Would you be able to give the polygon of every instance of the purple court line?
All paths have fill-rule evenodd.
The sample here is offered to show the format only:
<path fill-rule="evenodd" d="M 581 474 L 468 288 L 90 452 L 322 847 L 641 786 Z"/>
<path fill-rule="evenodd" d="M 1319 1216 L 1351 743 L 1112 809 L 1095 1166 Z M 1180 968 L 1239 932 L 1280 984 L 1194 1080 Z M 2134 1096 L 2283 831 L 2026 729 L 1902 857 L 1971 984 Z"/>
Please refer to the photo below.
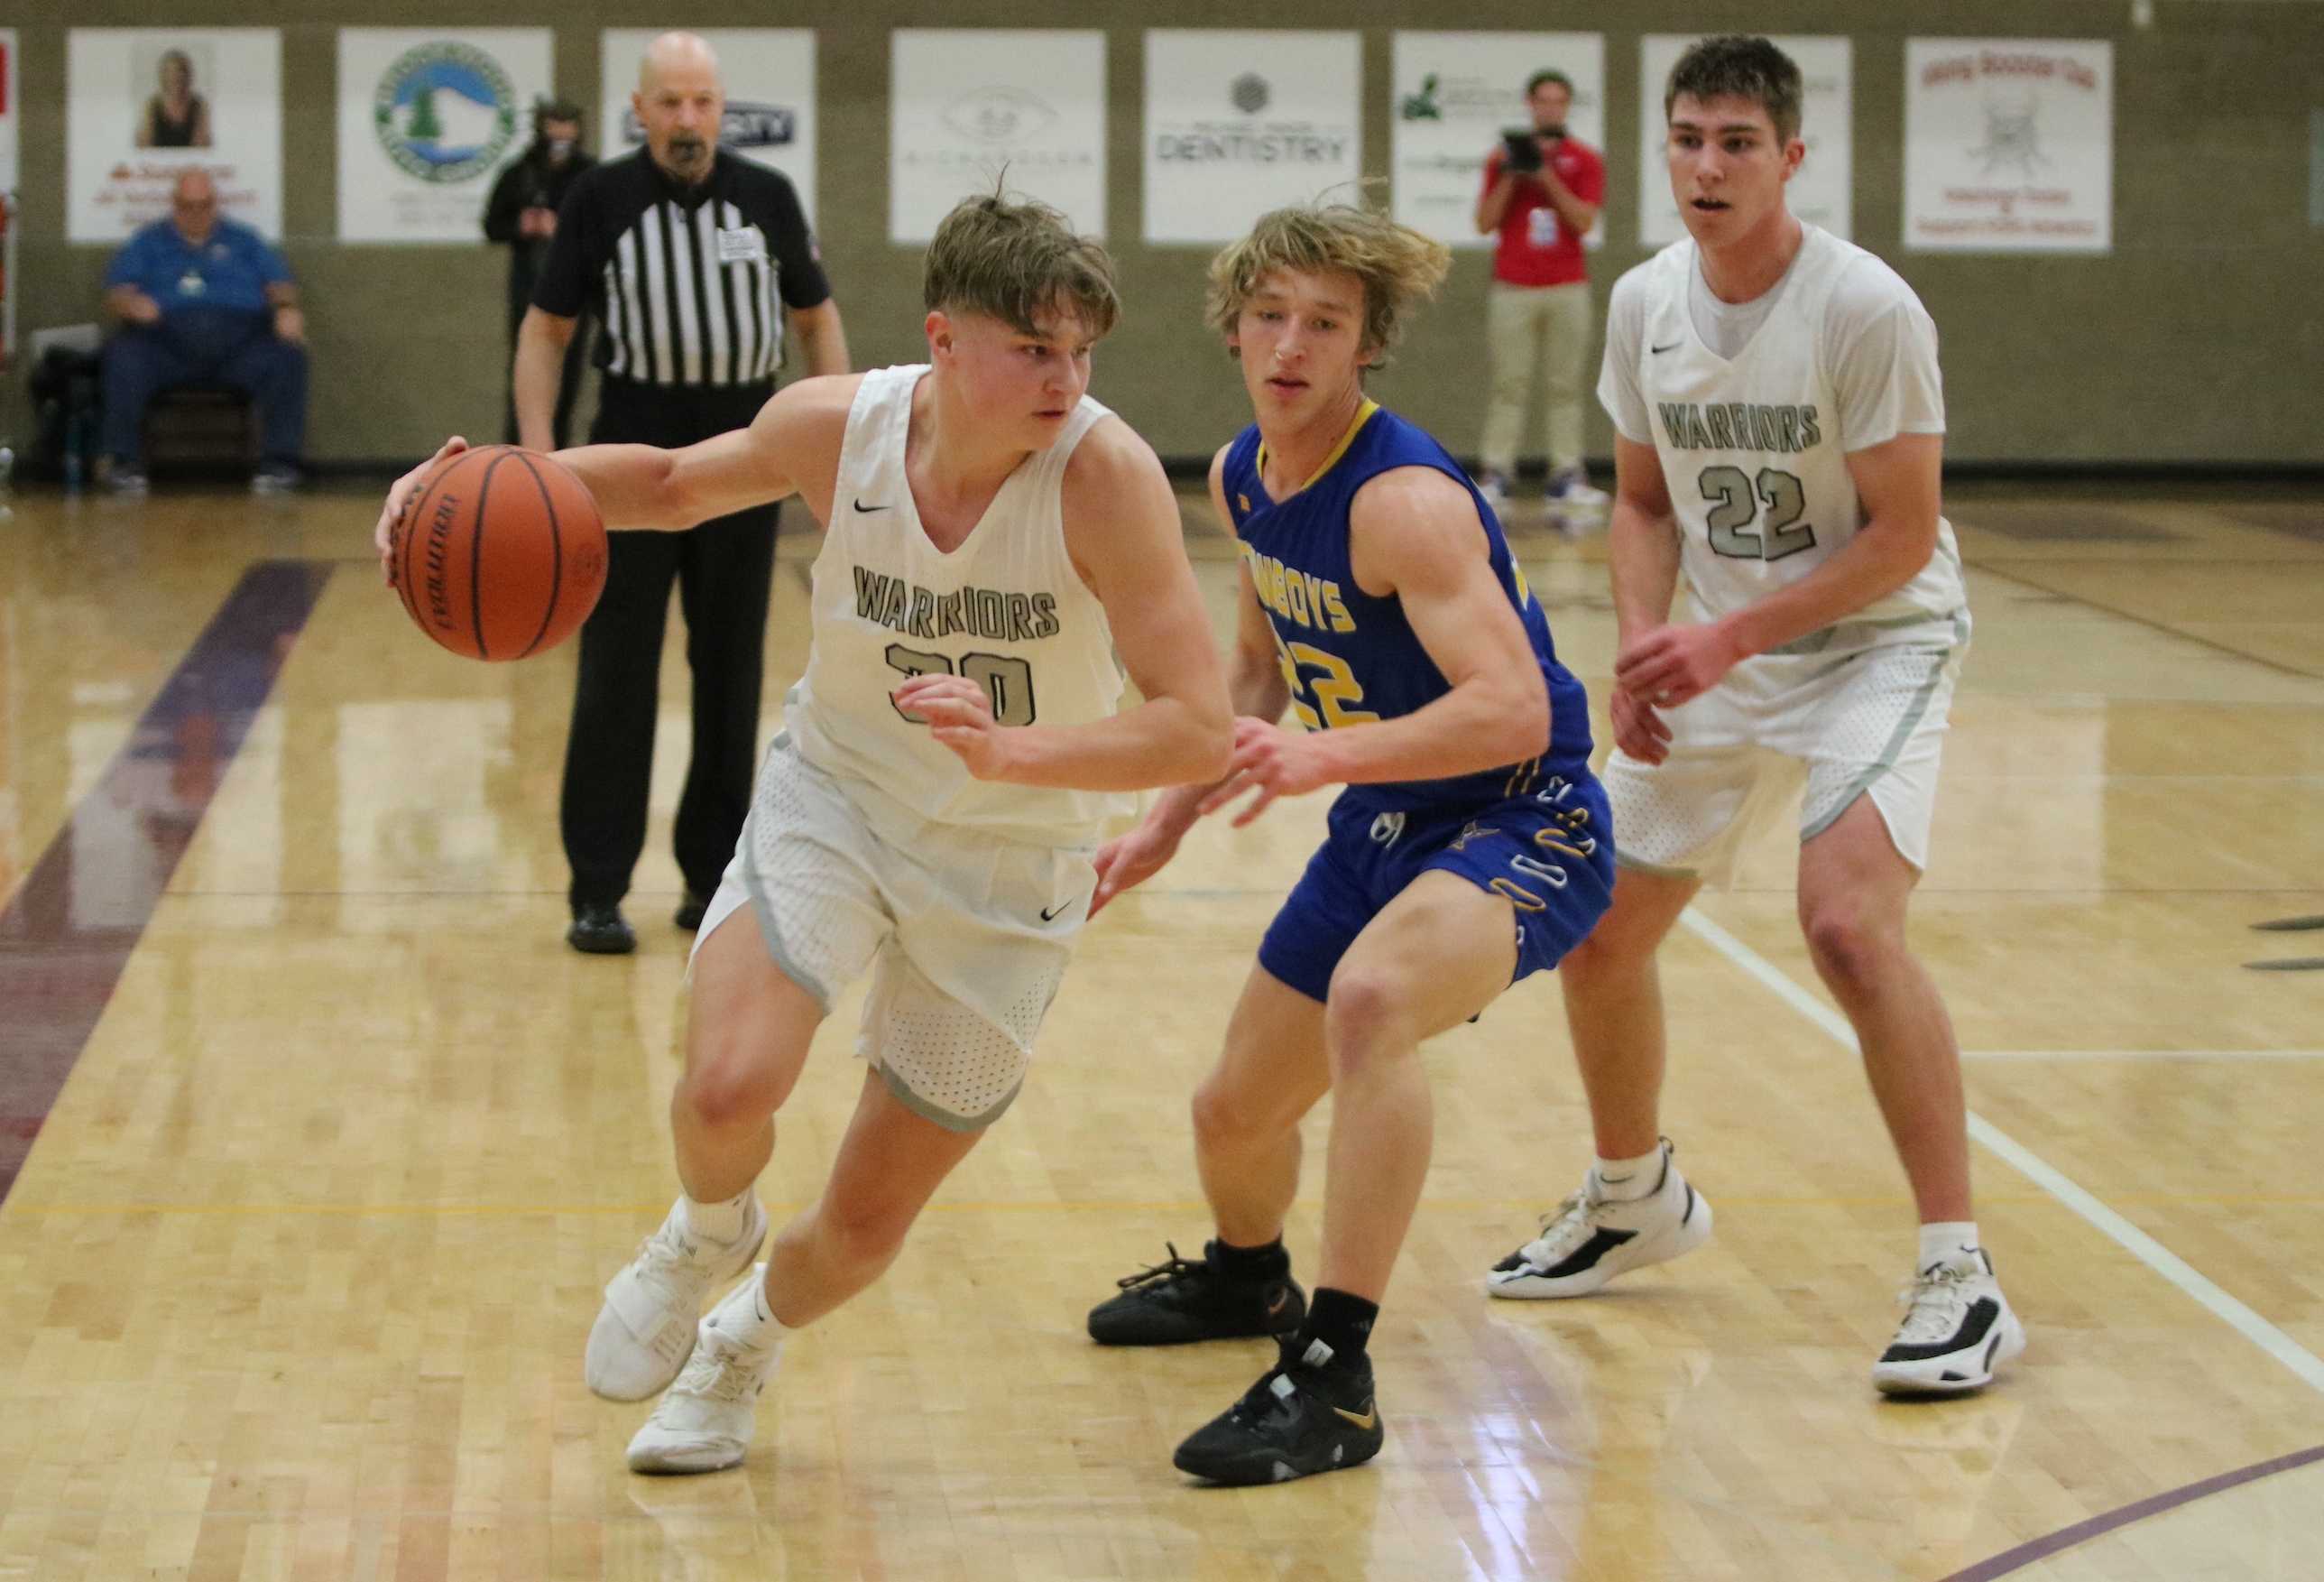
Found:
<path fill-rule="evenodd" d="M 146 709 L 126 742 L 0 911 L 0 1201 L 5 1201 L 45 1119 L 107 1003 L 211 800 L 331 572 L 327 561 L 267 560 L 251 565 Z"/>
<path fill-rule="evenodd" d="M 2324 1446 L 2318 1446 L 2154 1494 L 2023 1544 L 1949 1576 L 1942 1582 L 1992 1582 L 2051 1556 L 2137 1522 L 2218 1493 L 2324 1459 Z"/>

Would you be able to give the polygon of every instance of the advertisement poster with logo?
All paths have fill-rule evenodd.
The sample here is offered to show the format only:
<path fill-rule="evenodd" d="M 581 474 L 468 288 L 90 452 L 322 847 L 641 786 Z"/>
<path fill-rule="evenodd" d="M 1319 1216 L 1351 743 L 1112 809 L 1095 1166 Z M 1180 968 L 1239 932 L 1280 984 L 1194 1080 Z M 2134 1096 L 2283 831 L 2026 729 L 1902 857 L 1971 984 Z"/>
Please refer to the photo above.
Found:
<path fill-rule="evenodd" d="M 1472 220 L 1487 159 L 1505 132 L 1532 125 L 1524 84 L 1536 69 L 1556 69 L 1571 79 L 1573 90 L 1568 132 L 1604 153 L 1603 38 L 1595 32 L 1397 32 L 1393 43 L 1393 212 L 1397 219 L 1455 247 L 1489 248 L 1496 238 L 1477 234 Z M 1584 240 L 1595 246 L 1604 233 L 1603 215 Z"/>
<path fill-rule="evenodd" d="M 2001 252 L 2107 252 L 2111 245 L 2113 49 L 2107 41 L 2010 39 L 1909 39 L 1906 44 L 1904 245 L 1913 250 Z"/>
<path fill-rule="evenodd" d="M 1082 234 L 1104 236 L 1106 204 L 1105 37 L 1098 31 L 905 30 L 891 34 L 890 240 L 906 245 L 927 243 L 942 217 L 964 196 L 991 190 L 1004 173 L 1008 189 L 1056 207 Z"/>
<path fill-rule="evenodd" d="M 71 242 L 117 245 L 141 226 L 169 215 L 173 183 L 189 166 L 207 170 L 217 185 L 222 214 L 278 239 L 281 231 L 281 34 L 274 29 L 71 29 L 67 45 L 67 233 Z"/>
<path fill-rule="evenodd" d="M 1800 68 L 1803 79 L 1802 137 L 1806 152 L 1788 187 L 1785 199 L 1792 214 L 1845 240 L 1852 236 L 1852 42 L 1841 36 L 1768 35 Z M 1663 102 L 1669 74 L 1686 48 L 1699 40 L 1698 34 L 1655 34 L 1644 37 L 1641 46 L 1638 188 L 1640 242 L 1658 249 L 1686 235 L 1671 188 Z"/>
<path fill-rule="evenodd" d="M 712 29 L 700 33 L 717 55 L 727 97 L 720 142 L 730 152 L 780 171 L 791 180 L 811 225 L 816 214 L 816 33 L 810 29 Z M 644 146 L 645 135 L 631 104 L 641 65 L 657 29 L 606 29 L 601 36 L 602 121 L 586 130 L 586 144 L 603 158 L 621 157 Z"/>
<path fill-rule="evenodd" d="M 0 29 L 0 196 L 13 204 L 18 183 L 17 84 L 16 79 L 17 43 L 14 29 Z"/>
<path fill-rule="evenodd" d="M 1148 244 L 1212 245 L 1240 238 L 1260 215 L 1275 208 L 1315 199 L 1338 187 L 1347 198 L 1361 173 L 1360 39 L 1355 32 L 1148 30 L 1145 35 L 1144 238 Z"/>
<path fill-rule="evenodd" d="M 338 36 L 338 236 L 345 242 L 408 244 L 481 242 L 483 212 L 499 168 L 519 157 L 531 136 L 530 106 L 551 89 L 552 44 L 548 29 L 342 29 Z"/>

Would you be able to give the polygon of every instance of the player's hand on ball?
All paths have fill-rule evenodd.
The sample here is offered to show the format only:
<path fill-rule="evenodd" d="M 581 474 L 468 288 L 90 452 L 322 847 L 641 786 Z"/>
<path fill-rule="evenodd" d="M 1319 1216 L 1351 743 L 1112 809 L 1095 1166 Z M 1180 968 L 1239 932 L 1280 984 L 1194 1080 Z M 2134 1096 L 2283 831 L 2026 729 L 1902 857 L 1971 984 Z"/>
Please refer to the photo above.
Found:
<path fill-rule="evenodd" d="M 1003 730 L 994 720 L 989 696 L 981 684 L 952 675 L 935 673 L 910 678 L 891 689 L 891 698 L 907 717 L 927 725 L 936 740 L 960 756 L 973 776 L 981 780 L 1001 780 L 1008 757 Z"/>
<path fill-rule="evenodd" d="M 434 456 L 400 477 L 392 486 L 374 530 L 374 542 L 384 582 L 393 586 L 392 565 L 394 530 L 423 481 L 441 464 L 469 448 L 464 438 L 456 436 L 448 439 Z"/>
<path fill-rule="evenodd" d="M 1231 821 L 1235 828 L 1248 825 L 1280 797 L 1298 795 L 1333 782 L 1314 735 L 1287 731 L 1271 722 L 1250 717 L 1239 717 L 1235 723 L 1235 743 L 1226 778 L 1204 799 L 1198 809 L 1204 815 L 1214 811 L 1250 791 L 1257 794 Z"/>
<path fill-rule="evenodd" d="M 1095 858 L 1098 878 L 1087 915 L 1093 917 L 1115 896 L 1151 877 L 1170 861 L 1178 848 L 1184 829 L 1149 816 L 1130 830 L 1102 844 Z"/>
<path fill-rule="evenodd" d="M 1666 758 L 1673 731 L 1654 706 L 1618 682 L 1609 694 L 1609 710 L 1616 744 L 1630 758 L 1650 764 L 1658 764 Z"/>
<path fill-rule="evenodd" d="M 1615 665 L 1615 681 L 1655 708 L 1679 708 L 1713 688 L 1745 655 L 1722 623 L 1664 624 L 1641 634 L 1622 646 Z"/>

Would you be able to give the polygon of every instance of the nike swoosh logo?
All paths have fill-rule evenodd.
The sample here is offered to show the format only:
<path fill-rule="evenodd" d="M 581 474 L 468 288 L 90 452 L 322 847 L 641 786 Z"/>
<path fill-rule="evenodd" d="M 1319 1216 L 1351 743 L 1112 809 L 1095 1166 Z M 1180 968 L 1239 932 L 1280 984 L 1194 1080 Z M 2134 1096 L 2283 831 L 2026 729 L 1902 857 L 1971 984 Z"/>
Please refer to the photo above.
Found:
<path fill-rule="evenodd" d="M 1653 346 L 1649 347 L 1650 354 L 1656 355 L 1674 349 L 1680 346 L 1683 342 L 1674 342 L 1662 346 Z M 859 504 L 858 509 L 862 509 Z"/>
<path fill-rule="evenodd" d="M 1360 1429 L 1370 1431 L 1377 1426 L 1377 1410 L 1360 1414 L 1336 1407 L 1332 1409 L 1337 1416 Z"/>
<path fill-rule="evenodd" d="M 1073 904 L 1069 901 L 1052 909 L 1045 909 L 1039 915 L 1044 922 L 1054 921 Z"/>
<path fill-rule="evenodd" d="M 866 505 L 859 498 L 853 501 L 854 512 L 866 513 L 888 510 L 892 508 L 891 504 Z"/>
<path fill-rule="evenodd" d="M 1270 1317 L 1279 1313 L 1286 1308 L 1289 1299 L 1289 1291 L 1286 1289 L 1277 1292 L 1273 1301 L 1269 1302 L 1267 1311 Z"/>

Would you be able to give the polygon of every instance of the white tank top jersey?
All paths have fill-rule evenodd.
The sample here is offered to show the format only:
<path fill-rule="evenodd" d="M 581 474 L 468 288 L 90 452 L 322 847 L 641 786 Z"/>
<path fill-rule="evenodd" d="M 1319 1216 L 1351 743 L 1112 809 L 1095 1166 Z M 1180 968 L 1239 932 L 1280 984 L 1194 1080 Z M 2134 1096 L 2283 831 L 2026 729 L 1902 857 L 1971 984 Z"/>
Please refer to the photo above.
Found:
<path fill-rule="evenodd" d="M 785 724 L 804 760 L 843 781 L 889 837 L 908 840 L 919 821 L 964 827 L 1051 848 L 1094 846 L 1106 820 L 1133 810 L 1134 800 L 1121 793 L 1070 791 L 978 781 L 926 726 L 905 717 L 889 695 L 908 675 L 958 673 L 984 686 L 999 724 L 1074 726 L 1111 715 L 1124 689 L 1104 609 L 1072 564 L 1065 544 L 1060 482 L 1074 449 L 1110 410 L 1085 396 L 1049 449 L 1028 456 L 1004 483 L 965 541 L 947 554 L 929 541 L 906 477 L 906 448 L 914 390 L 928 367 L 910 365 L 866 373 L 850 410 L 825 541 L 813 568 L 811 652 L 806 673 L 788 696 Z"/>
<path fill-rule="evenodd" d="M 1700 282 L 1697 245 L 1686 237 L 1625 273 L 1613 291 L 1600 397 L 1623 436 L 1657 449 L 1681 536 L 1683 563 L 1698 619 L 1717 618 L 1803 577 L 1851 540 L 1865 520 L 1846 457 L 1904 433 L 1944 432 L 1934 325 L 1909 286 L 1876 255 L 1806 224 L 1799 254 L 1770 295 L 1736 307 L 1735 324 L 1699 325 L 1698 311 L 1727 312 Z M 1906 586 L 1836 624 L 1777 652 L 1927 640 L 1929 622 L 1951 626 L 1967 605 L 1959 552 L 1950 524 L 1941 519 L 1930 562 Z M 1727 328 L 1748 338 L 1717 350 Z"/>

